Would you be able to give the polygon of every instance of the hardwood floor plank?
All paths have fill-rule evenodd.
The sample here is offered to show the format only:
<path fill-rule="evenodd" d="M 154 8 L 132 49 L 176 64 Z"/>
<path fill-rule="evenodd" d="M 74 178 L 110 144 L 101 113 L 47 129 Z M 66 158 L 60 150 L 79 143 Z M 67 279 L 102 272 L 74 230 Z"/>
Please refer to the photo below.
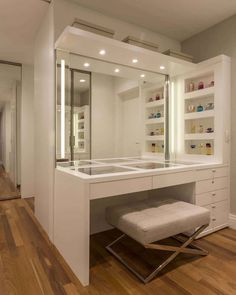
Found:
<path fill-rule="evenodd" d="M 27 201 L 19 199 L 19 200 L 6 201 L 0 202 L 0 295 L 131 295 L 236 295 L 236 231 L 229 229 L 225 229 L 197 241 L 198 245 L 207 249 L 211 253 L 204 258 L 187 255 L 180 255 L 159 276 L 149 283 L 144 285 L 113 257 L 106 251 L 105 246 L 121 233 L 113 230 L 91 236 L 91 284 L 87 287 L 83 287 L 50 241 L 36 219 Z M 133 265 L 148 272 L 162 257 L 154 250 L 145 252 L 133 241 L 128 239 L 117 248 L 120 254 L 132 260 Z"/>

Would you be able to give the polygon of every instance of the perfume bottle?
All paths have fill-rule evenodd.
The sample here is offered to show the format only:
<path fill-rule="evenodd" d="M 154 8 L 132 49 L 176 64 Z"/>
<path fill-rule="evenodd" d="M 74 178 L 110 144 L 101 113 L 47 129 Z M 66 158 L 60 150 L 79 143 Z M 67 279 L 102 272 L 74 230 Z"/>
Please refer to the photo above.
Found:
<path fill-rule="evenodd" d="M 160 95 L 158 93 L 156 96 L 156 100 L 160 100 Z"/>
<path fill-rule="evenodd" d="M 197 112 L 202 112 L 204 109 L 202 105 L 200 103 L 197 108 Z"/>
<path fill-rule="evenodd" d="M 160 118 L 161 116 L 161 112 L 159 110 L 156 114 L 156 118 Z"/>
<path fill-rule="evenodd" d="M 151 152 L 154 153 L 155 153 L 156 149 L 156 144 L 154 143 L 152 143 L 151 148 Z"/>
<path fill-rule="evenodd" d="M 200 153 L 201 154 L 205 154 L 205 147 L 203 143 L 200 143 L 199 147 Z"/>
<path fill-rule="evenodd" d="M 199 82 L 198 85 L 198 90 L 203 89 L 204 89 L 204 83 L 203 82 Z"/>
<path fill-rule="evenodd" d="M 212 147 L 211 143 L 206 143 L 206 155 L 212 155 Z"/>
<path fill-rule="evenodd" d="M 195 112 L 195 106 L 193 105 L 189 105 L 188 108 L 188 112 L 190 113 Z"/>
<path fill-rule="evenodd" d="M 191 92 L 195 90 L 194 83 L 192 82 L 190 82 L 189 87 L 189 92 Z"/>
<path fill-rule="evenodd" d="M 203 125 L 199 125 L 199 133 L 203 133 L 204 131 Z"/>
<path fill-rule="evenodd" d="M 196 133 L 196 128 L 195 124 L 192 123 L 191 126 L 191 133 Z"/>

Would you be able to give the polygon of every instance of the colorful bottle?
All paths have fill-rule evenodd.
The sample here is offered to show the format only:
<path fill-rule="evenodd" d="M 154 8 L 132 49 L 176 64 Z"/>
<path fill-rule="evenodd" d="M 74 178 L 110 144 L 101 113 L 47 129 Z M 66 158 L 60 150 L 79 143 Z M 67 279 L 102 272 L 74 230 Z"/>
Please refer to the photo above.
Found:
<path fill-rule="evenodd" d="M 202 105 L 200 103 L 199 106 L 197 108 L 197 112 L 202 112 L 204 109 Z"/>
<path fill-rule="evenodd" d="M 211 143 L 206 143 L 206 155 L 212 155 L 212 147 Z"/>
<path fill-rule="evenodd" d="M 152 153 L 155 153 L 156 149 L 156 144 L 154 143 L 152 143 L 151 150 Z"/>

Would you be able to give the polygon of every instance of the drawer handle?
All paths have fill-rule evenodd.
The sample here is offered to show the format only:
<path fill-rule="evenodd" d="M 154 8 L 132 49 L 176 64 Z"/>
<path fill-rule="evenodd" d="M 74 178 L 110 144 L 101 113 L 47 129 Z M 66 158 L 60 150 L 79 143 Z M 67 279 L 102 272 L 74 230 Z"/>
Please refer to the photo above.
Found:
<path fill-rule="evenodd" d="M 212 180 L 212 184 L 216 183 L 214 182 L 216 181 Z"/>
<path fill-rule="evenodd" d="M 217 206 L 212 206 L 213 209 L 217 208 L 215 207 Z"/>
<path fill-rule="evenodd" d="M 214 173 L 217 171 L 214 169 L 211 171 Z"/>
<path fill-rule="evenodd" d="M 213 217 L 212 221 L 216 221 L 215 217 L 214 219 Z"/>
<path fill-rule="evenodd" d="M 212 196 L 216 196 L 216 193 L 212 193 Z"/>

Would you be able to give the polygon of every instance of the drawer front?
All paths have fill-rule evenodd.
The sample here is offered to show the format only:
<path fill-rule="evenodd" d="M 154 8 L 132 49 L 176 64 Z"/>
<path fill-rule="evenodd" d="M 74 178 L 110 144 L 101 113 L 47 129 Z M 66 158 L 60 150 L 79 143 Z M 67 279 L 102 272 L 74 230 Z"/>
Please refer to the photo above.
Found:
<path fill-rule="evenodd" d="M 94 199 L 98 198 L 107 197 L 115 195 L 127 194 L 129 193 L 143 191 L 152 189 L 152 177 L 142 177 L 144 178 L 129 179 L 99 183 L 90 184 L 90 199 Z"/>
<path fill-rule="evenodd" d="M 210 212 L 210 223 L 208 227 L 203 231 L 205 232 L 211 230 L 213 227 L 213 222 L 212 209 L 211 205 L 205 205 L 207 206 L 202 206 L 205 208 L 209 210 Z"/>
<path fill-rule="evenodd" d="M 224 167 L 220 168 L 207 169 L 197 170 L 196 173 L 196 177 L 197 181 L 199 181 L 209 179 L 215 178 L 224 177 L 228 176 L 228 167 Z"/>
<path fill-rule="evenodd" d="M 221 189 L 223 190 L 212 191 L 214 192 L 209 192 L 197 195 L 196 196 L 196 205 L 201 206 L 203 206 L 218 202 L 229 199 L 228 198 L 228 190 L 226 189 Z"/>
<path fill-rule="evenodd" d="M 153 178 L 153 188 L 159 188 L 177 185 L 184 184 L 188 183 L 195 182 L 196 176 L 195 171 L 190 171 L 186 172 L 182 172 L 176 173 L 166 174 L 155 176 Z"/>
<path fill-rule="evenodd" d="M 216 227 L 223 225 L 227 223 L 228 223 L 229 217 L 229 202 L 227 201 L 223 201 L 218 203 L 212 204 L 212 216 L 213 226 Z"/>
<path fill-rule="evenodd" d="M 227 188 L 228 184 L 228 180 L 227 177 L 223 177 L 221 178 L 217 178 L 210 180 L 205 180 L 196 182 L 196 189 L 195 191 L 196 195 L 208 192 L 219 190 Z"/>

